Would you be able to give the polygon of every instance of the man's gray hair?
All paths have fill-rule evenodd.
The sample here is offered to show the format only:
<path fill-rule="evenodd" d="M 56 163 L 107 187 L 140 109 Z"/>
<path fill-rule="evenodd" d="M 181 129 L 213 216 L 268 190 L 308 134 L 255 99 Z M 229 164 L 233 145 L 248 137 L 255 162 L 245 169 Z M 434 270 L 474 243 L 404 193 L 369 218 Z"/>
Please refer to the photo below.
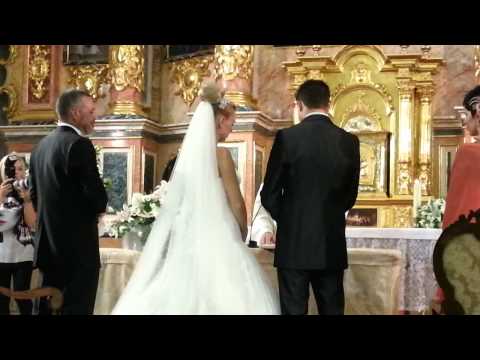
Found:
<path fill-rule="evenodd" d="M 61 94 L 57 100 L 56 105 L 56 112 L 58 117 L 60 121 L 68 122 L 70 119 L 70 113 L 73 108 L 78 105 L 83 97 L 91 97 L 88 93 L 84 91 L 75 89 L 68 89 Z"/>

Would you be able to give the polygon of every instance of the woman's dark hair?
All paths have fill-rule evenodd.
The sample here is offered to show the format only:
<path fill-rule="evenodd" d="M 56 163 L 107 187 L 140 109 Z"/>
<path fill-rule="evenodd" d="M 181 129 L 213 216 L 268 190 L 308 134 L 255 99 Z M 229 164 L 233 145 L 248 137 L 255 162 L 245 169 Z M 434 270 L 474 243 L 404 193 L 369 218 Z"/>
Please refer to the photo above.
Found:
<path fill-rule="evenodd" d="M 12 197 L 16 200 L 12 202 L 8 202 L 4 203 L 4 207 L 8 208 L 21 207 L 22 211 L 19 220 L 14 228 L 12 229 L 18 241 L 24 245 L 33 244 L 32 237 L 28 227 L 25 222 L 23 210 L 23 200 L 15 189 L 11 193 L 6 196 Z M 2 175 L 2 182 L 8 178 L 15 178 L 15 163 L 22 160 L 26 167 L 26 159 L 14 153 L 11 153 L 5 157 L 5 159 L 2 164 L 2 168 L 0 172 Z"/>
<path fill-rule="evenodd" d="M 471 115 L 474 116 L 476 115 L 476 110 L 475 106 L 476 104 L 480 104 L 480 85 L 478 85 L 467 93 L 464 98 L 463 102 L 463 106 L 469 111 L 470 111 Z"/>

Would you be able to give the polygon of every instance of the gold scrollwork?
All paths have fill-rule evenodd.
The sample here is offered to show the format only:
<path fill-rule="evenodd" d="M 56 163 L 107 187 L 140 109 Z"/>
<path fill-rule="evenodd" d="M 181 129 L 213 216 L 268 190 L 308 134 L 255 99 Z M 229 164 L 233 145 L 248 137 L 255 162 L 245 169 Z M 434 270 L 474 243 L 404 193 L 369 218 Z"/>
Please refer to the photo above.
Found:
<path fill-rule="evenodd" d="M 475 62 L 475 76 L 478 78 L 480 78 L 480 45 L 475 45 L 475 54 L 474 58 Z"/>
<path fill-rule="evenodd" d="M 410 167 L 410 162 L 399 162 L 398 165 L 398 180 L 397 184 L 398 188 L 398 194 L 403 195 L 409 195 L 411 192 L 412 177 Z"/>
<path fill-rule="evenodd" d="M 29 63 L 29 69 L 28 73 L 30 81 L 30 87 L 33 95 L 36 99 L 41 100 L 45 95 L 47 91 L 47 86 L 46 82 L 50 74 L 51 69 L 49 55 L 50 57 L 51 51 L 50 46 L 46 45 L 33 45 L 30 47 L 31 53 Z"/>
<path fill-rule="evenodd" d="M 77 89 L 82 89 L 86 91 L 92 98 L 96 99 L 101 96 L 99 92 L 102 85 L 104 84 L 108 84 L 110 80 L 110 74 L 108 65 L 87 65 L 83 66 L 72 66 L 68 67 L 71 77 L 68 82 L 73 85 Z"/>
<path fill-rule="evenodd" d="M 217 45 L 215 49 L 215 78 L 223 77 L 224 80 L 232 80 L 236 78 L 241 78 L 247 80 L 251 78 L 252 74 L 252 66 L 254 45 Z"/>
<path fill-rule="evenodd" d="M 112 85 L 116 91 L 122 91 L 129 87 L 136 89 L 139 92 L 143 92 L 144 88 L 144 45 L 112 45 L 110 55 L 110 61 Z"/>
<path fill-rule="evenodd" d="M 0 59 L 0 65 L 10 65 L 14 63 L 16 59 L 18 54 L 17 51 L 17 47 L 14 45 L 9 45 L 9 55 L 7 59 Z"/>
<path fill-rule="evenodd" d="M 6 85 L 0 87 L 0 93 L 3 93 L 7 95 L 9 99 L 8 104 L 7 106 L 2 109 L 5 111 L 8 118 L 12 118 L 14 115 L 17 109 L 17 93 L 15 89 L 12 85 Z"/>
<path fill-rule="evenodd" d="M 185 103 L 189 106 L 192 104 L 197 96 L 204 78 L 210 75 L 209 66 L 213 59 L 214 58 L 210 55 L 203 57 L 197 57 L 180 61 L 180 62 L 173 64 L 172 82 L 176 83 L 179 89 L 174 95 L 181 95 Z"/>

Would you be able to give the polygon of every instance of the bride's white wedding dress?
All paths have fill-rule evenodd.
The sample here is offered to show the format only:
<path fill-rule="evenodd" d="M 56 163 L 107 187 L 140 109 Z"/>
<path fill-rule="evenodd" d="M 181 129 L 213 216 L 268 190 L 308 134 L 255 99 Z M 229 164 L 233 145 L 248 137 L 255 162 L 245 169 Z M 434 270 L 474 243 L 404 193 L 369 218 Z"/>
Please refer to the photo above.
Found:
<path fill-rule="evenodd" d="M 222 180 L 218 175 L 215 126 L 212 105 L 201 101 L 191 122 L 167 190 L 167 195 L 133 275 L 111 314 L 280 314 L 278 297 L 256 259 L 242 240 L 239 227 L 229 206 Z"/>

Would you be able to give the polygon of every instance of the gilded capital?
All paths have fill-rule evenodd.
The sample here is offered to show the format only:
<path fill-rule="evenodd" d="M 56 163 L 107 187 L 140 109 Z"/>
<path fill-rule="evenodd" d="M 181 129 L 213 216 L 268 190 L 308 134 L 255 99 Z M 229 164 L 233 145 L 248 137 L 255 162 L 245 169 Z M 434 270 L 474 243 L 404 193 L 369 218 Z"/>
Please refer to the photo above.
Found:
<path fill-rule="evenodd" d="M 397 81 L 397 82 L 400 98 L 402 100 L 411 100 L 412 98 L 412 93 L 414 89 L 414 87 L 409 79 L 401 79 Z"/>
<path fill-rule="evenodd" d="M 215 78 L 223 77 L 224 80 L 232 80 L 237 78 L 241 78 L 247 80 L 251 78 L 252 74 L 253 53 L 254 47 L 253 45 L 217 45 L 215 49 Z"/>
<path fill-rule="evenodd" d="M 143 92 L 144 88 L 144 45 L 112 45 L 110 53 L 110 71 L 113 88 L 117 91 L 122 91 L 129 87 L 135 89 L 139 92 Z"/>
<path fill-rule="evenodd" d="M 420 96 L 420 99 L 421 103 L 430 103 L 434 94 L 434 90 L 433 85 L 429 85 L 427 86 L 419 86 L 417 89 L 418 92 Z"/>

